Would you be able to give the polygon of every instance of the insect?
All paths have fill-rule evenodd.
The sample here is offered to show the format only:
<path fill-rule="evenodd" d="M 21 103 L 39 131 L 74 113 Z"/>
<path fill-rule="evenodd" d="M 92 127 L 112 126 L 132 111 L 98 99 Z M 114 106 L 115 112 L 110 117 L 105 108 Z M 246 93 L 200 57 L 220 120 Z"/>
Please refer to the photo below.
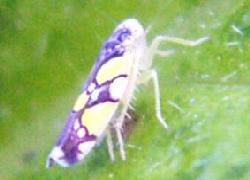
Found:
<path fill-rule="evenodd" d="M 122 124 L 133 98 L 136 89 L 138 85 L 148 83 L 151 79 L 154 85 L 155 105 L 156 116 L 162 126 L 167 129 L 168 126 L 163 117 L 161 112 L 160 99 L 160 92 L 157 72 L 152 68 L 153 58 L 156 55 L 164 57 L 168 56 L 174 52 L 171 50 L 160 50 L 159 46 L 162 42 L 167 41 L 184 45 L 193 46 L 203 43 L 209 37 L 204 37 L 194 41 L 191 41 L 173 37 L 163 36 L 156 36 L 153 40 L 150 46 L 147 46 L 146 37 L 148 30 L 144 30 L 143 26 L 135 19 L 126 19 L 116 27 L 112 34 L 104 44 L 101 50 L 98 58 L 83 88 L 83 91 L 77 99 L 59 139 L 57 141 L 47 159 L 46 166 L 49 167 L 56 163 L 63 167 L 67 167 L 82 161 L 105 135 L 107 138 L 108 150 L 111 160 L 115 160 L 113 149 L 113 144 L 110 130 L 113 126 L 117 135 L 122 159 L 125 160 L 126 158 L 122 136 Z"/>

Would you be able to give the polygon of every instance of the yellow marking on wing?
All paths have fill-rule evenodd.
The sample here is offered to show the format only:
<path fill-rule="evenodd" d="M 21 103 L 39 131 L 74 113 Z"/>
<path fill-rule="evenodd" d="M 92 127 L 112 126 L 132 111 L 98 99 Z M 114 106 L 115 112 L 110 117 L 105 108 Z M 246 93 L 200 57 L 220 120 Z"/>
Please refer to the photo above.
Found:
<path fill-rule="evenodd" d="M 116 57 L 111 59 L 100 68 L 98 73 L 96 77 L 98 83 L 100 84 L 112 79 L 117 76 L 123 74 L 128 74 L 130 70 L 131 55 L 128 53 L 121 57 Z"/>
<path fill-rule="evenodd" d="M 115 111 L 118 106 L 118 102 L 104 102 L 106 103 L 101 103 L 92 107 L 93 108 L 85 109 L 81 119 L 84 126 L 88 129 L 89 133 L 97 136 L 101 135 L 108 125 Z"/>
<path fill-rule="evenodd" d="M 74 111 L 78 111 L 84 108 L 84 107 L 88 100 L 89 96 L 87 96 L 86 92 L 83 92 L 77 99 L 75 104 L 73 108 Z"/>

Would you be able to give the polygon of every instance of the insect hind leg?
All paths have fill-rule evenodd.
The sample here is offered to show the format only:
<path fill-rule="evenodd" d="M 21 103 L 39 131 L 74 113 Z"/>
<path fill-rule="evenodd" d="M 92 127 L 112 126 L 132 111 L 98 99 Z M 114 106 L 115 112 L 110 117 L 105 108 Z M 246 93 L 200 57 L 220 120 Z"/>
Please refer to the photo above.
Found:
<path fill-rule="evenodd" d="M 115 159 L 114 151 L 114 147 L 112 138 L 111 127 L 108 127 L 107 131 L 106 129 L 107 133 L 106 131 L 107 135 L 107 143 L 108 151 L 111 161 L 114 161 Z"/>
<path fill-rule="evenodd" d="M 108 151 L 111 161 L 114 161 L 115 159 L 114 150 L 114 146 L 112 138 L 112 129 L 114 129 L 118 140 L 120 151 L 121 156 L 122 160 L 126 160 L 126 154 L 125 152 L 123 139 L 122 132 L 122 127 L 123 121 L 120 120 L 125 117 L 121 116 L 119 118 L 118 117 L 114 123 L 112 123 L 112 127 L 108 127 L 108 129 L 106 131 L 107 139 L 107 143 Z"/>
<path fill-rule="evenodd" d="M 122 114 L 117 120 L 114 125 L 114 126 L 116 133 L 120 149 L 120 152 L 122 160 L 126 160 L 126 154 L 125 152 L 123 139 L 122 134 L 122 128 L 123 120 L 124 116 Z"/>

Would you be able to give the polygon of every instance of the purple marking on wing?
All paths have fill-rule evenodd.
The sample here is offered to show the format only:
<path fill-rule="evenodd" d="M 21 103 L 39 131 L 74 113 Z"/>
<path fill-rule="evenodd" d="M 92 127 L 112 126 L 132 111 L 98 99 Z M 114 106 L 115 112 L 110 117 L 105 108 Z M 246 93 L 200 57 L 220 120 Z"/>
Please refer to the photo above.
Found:
<path fill-rule="evenodd" d="M 85 107 L 86 108 L 90 108 L 100 103 L 107 102 L 119 102 L 120 99 L 113 99 L 110 94 L 110 84 L 112 84 L 114 80 L 120 77 L 127 77 L 127 75 L 123 74 L 121 75 L 120 75 L 116 77 L 115 77 L 111 80 L 107 81 L 104 83 L 98 86 L 92 93 L 96 90 L 102 90 L 99 93 L 98 98 L 94 100 L 93 100 L 90 98 Z M 91 95 L 90 96 L 91 98 Z"/>
<path fill-rule="evenodd" d="M 57 146 L 61 146 L 69 141 L 69 136 L 72 135 L 72 132 L 75 121 L 79 121 L 79 123 L 82 127 L 82 125 L 81 121 L 80 121 L 85 109 L 88 108 L 89 108 L 100 103 L 107 102 L 117 102 L 120 100 L 118 99 L 112 99 L 112 98 L 109 91 L 110 84 L 117 78 L 122 77 L 126 77 L 128 76 L 123 74 L 113 78 L 113 79 L 102 84 L 97 86 L 94 91 L 90 94 L 88 101 L 83 109 L 79 111 L 72 111 L 69 116 L 65 126 L 56 144 Z M 99 90 L 97 89 L 101 89 L 97 99 L 96 100 L 92 100 L 91 98 L 91 94 L 94 93 L 95 90 Z M 84 137 L 86 141 L 93 140 L 95 140 L 96 137 L 87 133 L 86 134 Z"/>
<path fill-rule="evenodd" d="M 131 36 L 131 32 L 127 29 L 123 29 L 119 29 L 113 32 L 113 33 L 103 46 L 95 64 L 92 68 L 91 72 L 88 79 L 83 88 L 84 92 L 85 90 L 89 96 L 89 99 L 85 106 L 82 110 L 76 112 L 72 111 L 69 116 L 65 126 L 57 142 L 56 141 L 56 146 L 60 146 L 64 154 L 63 159 L 70 164 L 74 164 L 74 163 L 78 162 L 77 157 L 78 154 L 81 153 L 78 149 L 78 144 L 89 141 L 96 141 L 97 137 L 94 135 L 90 135 L 86 127 L 83 126 L 81 122 L 81 118 L 83 114 L 85 109 L 93 106 L 99 103 L 110 101 L 108 102 L 119 102 L 119 99 L 112 99 L 109 92 L 109 85 L 113 82 L 115 78 L 122 77 L 127 77 L 127 75 L 122 75 L 115 77 L 111 80 L 107 80 L 104 84 L 98 84 L 96 80 L 96 76 L 98 72 L 102 65 L 109 61 L 111 58 L 123 56 L 123 54 L 126 50 L 126 48 L 122 43 Z M 80 127 L 85 129 L 85 135 L 81 138 L 77 136 L 77 131 L 74 127 L 74 123 L 79 120 Z M 102 88 L 99 94 L 97 99 L 93 101 L 91 99 L 91 95 L 97 88 Z M 91 92 L 86 91 L 91 83 L 93 83 L 96 85 L 94 90 Z"/>
<path fill-rule="evenodd" d="M 84 128 L 85 133 L 86 133 L 84 137 L 82 138 L 78 137 L 76 133 L 78 131 L 71 129 L 72 131 L 71 133 L 65 142 L 62 147 L 63 153 L 64 151 L 64 157 L 62 158 L 70 164 L 74 164 L 80 160 L 77 157 L 77 155 L 81 153 L 78 148 L 79 144 L 89 141 L 96 141 L 96 136 L 92 135 L 89 135 L 88 129 L 82 126 L 81 128 Z"/>
<path fill-rule="evenodd" d="M 96 83 L 97 85 L 96 76 L 97 74 L 102 65 L 109 61 L 112 58 L 117 57 L 121 57 L 125 51 L 126 49 L 126 47 L 124 47 L 123 43 L 125 40 L 130 38 L 131 34 L 132 33 L 128 30 L 130 29 L 123 28 L 115 31 L 113 33 L 109 38 L 104 44 L 97 59 L 96 63 L 92 68 L 91 72 L 88 79 L 83 88 L 84 92 L 87 89 L 91 82 L 92 83 Z"/>
<path fill-rule="evenodd" d="M 73 127 L 74 123 L 79 116 L 81 112 L 81 111 L 78 112 L 72 111 L 69 116 L 65 126 L 64 127 L 63 131 L 62 131 L 60 136 L 56 144 L 58 146 L 62 144 L 65 144 L 63 143 L 67 140 L 68 134 L 69 134 L 72 127 Z"/>
<path fill-rule="evenodd" d="M 84 113 L 84 110 L 100 103 L 107 102 L 119 102 L 119 99 L 112 99 L 112 98 L 109 91 L 110 85 L 116 78 L 123 77 L 127 77 L 127 75 L 120 75 L 118 76 L 113 78 L 113 79 L 102 84 L 97 86 L 90 94 L 88 101 L 85 105 L 85 107 L 81 110 L 76 112 L 74 111 L 71 112 L 64 128 L 62 132 L 60 137 L 55 145 L 61 147 L 62 151 L 64 152 L 64 156 L 60 158 L 64 160 L 69 164 L 74 164 L 80 160 L 76 158 L 79 156 L 78 155 L 82 153 L 83 152 L 80 152 L 78 147 L 80 143 L 83 143 L 87 141 L 96 141 L 97 137 L 94 135 L 90 135 L 87 128 L 82 125 L 81 118 Z M 84 128 L 84 132 L 85 132 L 83 137 L 78 137 L 77 132 L 80 128 Z M 97 99 L 93 100 L 91 98 L 91 94 L 96 92 L 94 91 L 100 91 L 98 95 Z M 76 121 L 78 121 L 79 127 L 78 129 L 74 129 L 74 128 Z"/>
<path fill-rule="evenodd" d="M 90 135 L 87 130 L 82 124 L 80 120 L 84 110 L 80 110 L 82 111 L 75 112 L 73 111 L 71 112 L 67 122 L 61 134 L 61 135 L 56 144 L 58 146 L 62 146 L 62 145 L 67 143 L 68 142 L 70 138 L 68 137 L 72 136 L 73 138 L 76 133 L 74 132 L 75 130 L 73 128 L 75 121 L 79 121 L 79 124 L 81 127 L 86 129 L 86 133 L 84 137 L 81 139 L 79 140 L 85 141 L 89 141 L 94 140 L 97 138 L 93 135 Z"/>
<path fill-rule="evenodd" d="M 90 135 L 86 127 L 83 126 L 81 122 L 81 116 L 83 112 L 79 111 L 80 112 L 71 112 L 71 113 L 68 120 L 66 125 L 63 130 L 60 137 L 55 145 L 60 147 L 64 153 L 64 156 L 60 158 L 63 159 L 70 164 L 73 164 L 77 162 L 78 161 L 77 156 L 80 153 L 78 149 L 78 145 L 81 143 L 89 141 L 96 141 L 97 137 L 94 135 Z M 77 130 L 80 128 L 84 128 L 85 133 L 83 137 L 79 137 L 77 134 Z M 74 125 L 77 120 L 79 124 L 80 125 L 78 129 L 74 129 Z"/>

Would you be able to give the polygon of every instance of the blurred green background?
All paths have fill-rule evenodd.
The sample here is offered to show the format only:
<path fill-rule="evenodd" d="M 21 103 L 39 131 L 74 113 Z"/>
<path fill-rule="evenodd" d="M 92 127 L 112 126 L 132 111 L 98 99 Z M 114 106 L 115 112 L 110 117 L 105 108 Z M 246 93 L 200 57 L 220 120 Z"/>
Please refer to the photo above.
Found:
<path fill-rule="evenodd" d="M 64 0 L 60 1 L 52 0 L 0 0 L 0 165 L 0 179 L 162 179 L 250 179 L 250 110 L 250 70 L 250 2 L 246 0 L 227 0 L 223 1 L 209 0 L 193 0 L 122 1 L 116 0 L 112 2 L 102 1 Z M 176 49 L 176 54 L 168 58 L 155 58 L 154 66 L 159 73 L 160 78 L 162 106 L 163 112 L 170 126 L 170 130 L 166 132 L 157 121 L 154 115 L 153 94 L 149 92 L 153 85 L 145 86 L 137 95 L 137 100 L 135 105 L 138 123 L 129 137 L 126 141 L 128 160 L 124 162 L 120 160 L 119 152 L 117 149 L 115 163 L 110 162 L 105 143 L 93 151 L 83 164 L 66 169 L 55 167 L 49 170 L 45 168 L 46 158 L 58 136 L 92 66 L 103 43 L 120 21 L 130 17 L 136 18 L 146 27 L 151 23 L 153 27 L 148 36 L 149 43 L 157 34 L 166 34 L 193 40 L 208 34 L 211 37 L 209 41 L 194 48 L 178 46 L 170 43 L 162 45 L 162 48 Z"/>

